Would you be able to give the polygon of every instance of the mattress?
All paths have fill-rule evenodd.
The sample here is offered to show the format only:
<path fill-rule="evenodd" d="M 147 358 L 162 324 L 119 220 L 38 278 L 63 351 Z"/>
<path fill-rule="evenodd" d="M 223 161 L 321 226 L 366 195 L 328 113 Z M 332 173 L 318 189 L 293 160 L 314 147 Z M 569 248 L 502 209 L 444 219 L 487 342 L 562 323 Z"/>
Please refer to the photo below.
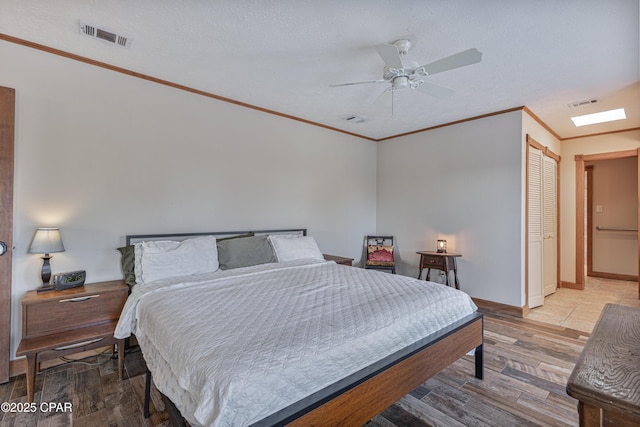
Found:
<path fill-rule="evenodd" d="M 191 424 L 210 426 L 236 426 L 249 425 L 381 359 L 474 312 L 477 308 L 467 294 L 437 283 L 315 260 L 298 260 L 290 262 L 267 264 L 194 276 L 186 276 L 136 285 L 125 306 L 115 333 L 116 338 L 124 338 L 133 333 L 137 337 L 157 388 L 170 398 Z"/>

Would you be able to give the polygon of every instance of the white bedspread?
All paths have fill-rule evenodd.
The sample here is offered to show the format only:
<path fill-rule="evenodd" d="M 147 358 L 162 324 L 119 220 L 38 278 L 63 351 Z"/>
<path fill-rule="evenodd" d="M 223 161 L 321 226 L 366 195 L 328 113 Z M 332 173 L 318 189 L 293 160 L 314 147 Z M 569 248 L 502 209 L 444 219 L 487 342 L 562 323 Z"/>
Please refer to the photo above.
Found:
<path fill-rule="evenodd" d="M 133 333 L 137 336 L 157 387 L 170 398 L 191 424 L 211 426 L 239 426 L 251 424 L 348 375 L 474 312 L 477 308 L 467 294 L 445 286 L 406 277 L 325 262 L 308 260 L 263 265 L 137 285 L 125 305 L 115 336 L 122 339 Z"/>

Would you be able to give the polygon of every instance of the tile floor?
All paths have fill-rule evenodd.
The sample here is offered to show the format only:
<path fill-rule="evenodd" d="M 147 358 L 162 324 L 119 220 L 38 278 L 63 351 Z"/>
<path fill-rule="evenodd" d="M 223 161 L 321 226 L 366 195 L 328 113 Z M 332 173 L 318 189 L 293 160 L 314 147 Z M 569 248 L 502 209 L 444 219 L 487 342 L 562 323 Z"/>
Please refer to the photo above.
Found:
<path fill-rule="evenodd" d="M 526 317 L 528 319 L 552 324 L 590 333 L 599 317 L 604 305 L 608 303 L 613 303 L 631 306 L 640 308 L 640 299 L 638 299 L 638 283 L 626 281 L 587 277 L 584 291 L 565 288 L 560 288 L 554 293 L 545 298 L 545 302 L 543 306 L 532 309 Z"/>

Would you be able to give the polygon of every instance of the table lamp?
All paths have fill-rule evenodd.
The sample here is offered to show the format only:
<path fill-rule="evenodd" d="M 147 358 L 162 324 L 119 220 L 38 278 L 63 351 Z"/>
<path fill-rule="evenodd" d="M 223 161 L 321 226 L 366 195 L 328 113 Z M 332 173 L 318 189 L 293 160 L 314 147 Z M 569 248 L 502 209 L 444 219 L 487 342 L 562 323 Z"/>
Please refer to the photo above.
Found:
<path fill-rule="evenodd" d="M 56 228 L 37 228 L 29 249 L 29 253 L 44 254 L 43 258 L 43 264 L 41 274 L 43 285 L 39 290 L 49 290 L 54 288 L 49 284 L 51 277 L 51 269 L 49 260 L 52 258 L 50 253 L 64 252 L 65 250 L 61 237 L 60 229 Z"/>
<path fill-rule="evenodd" d="M 438 239 L 437 242 L 437 252 L 440 253 L 446 253 L 447 251 L 447 242 L 446 240 Z"/>

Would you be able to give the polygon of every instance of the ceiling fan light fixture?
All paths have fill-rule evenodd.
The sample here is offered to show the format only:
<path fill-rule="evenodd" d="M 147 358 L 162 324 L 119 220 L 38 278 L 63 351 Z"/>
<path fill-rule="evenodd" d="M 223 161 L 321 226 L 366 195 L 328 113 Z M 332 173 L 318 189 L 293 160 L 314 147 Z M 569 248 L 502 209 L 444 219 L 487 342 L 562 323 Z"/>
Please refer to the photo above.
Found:
<path fill-rule="evenodd" d="M 392 84 L 392 85 L 395 90 L 404 88 L 408 86 L 410 82 L 408 77 L 406 76 L 399 76 L 395 78 L 394 77 Z"/>
<path fill-rule="evenodd" d="M 605 111 L 578 116 L 570 117 L 576 127 L 613 121 L 626 119 L 624 108 L 617 109 Z"/>

